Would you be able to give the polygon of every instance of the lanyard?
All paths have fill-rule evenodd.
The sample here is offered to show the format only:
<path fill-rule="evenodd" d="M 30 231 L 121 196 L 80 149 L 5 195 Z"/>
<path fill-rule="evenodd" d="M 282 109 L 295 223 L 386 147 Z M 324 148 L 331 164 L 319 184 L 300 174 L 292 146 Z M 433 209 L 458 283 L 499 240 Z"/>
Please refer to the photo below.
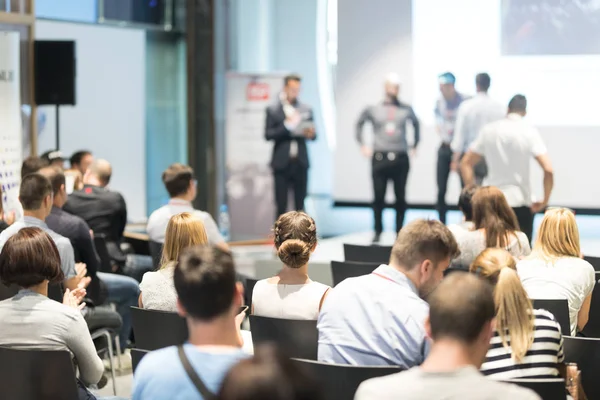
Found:
<path fill-rule="evenodd" d="M 399 283 L 390 278 L 384 275 L 374 272 L 372 272 L 372 274 L 387 280 L 396 284 L 398 284 Z"/>

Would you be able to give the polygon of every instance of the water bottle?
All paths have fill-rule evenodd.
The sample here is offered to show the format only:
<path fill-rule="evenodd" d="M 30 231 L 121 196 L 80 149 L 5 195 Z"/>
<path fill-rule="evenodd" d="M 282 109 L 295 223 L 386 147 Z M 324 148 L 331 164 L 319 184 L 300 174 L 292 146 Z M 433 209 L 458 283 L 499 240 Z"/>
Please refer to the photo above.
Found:
<path fill-rule="evenodd" d="M 219 229 L 222 236 L 227 243 L 230 239 L 230 219 L 227 205 L 223 204 L 220 208 L 218 223 Z"/>

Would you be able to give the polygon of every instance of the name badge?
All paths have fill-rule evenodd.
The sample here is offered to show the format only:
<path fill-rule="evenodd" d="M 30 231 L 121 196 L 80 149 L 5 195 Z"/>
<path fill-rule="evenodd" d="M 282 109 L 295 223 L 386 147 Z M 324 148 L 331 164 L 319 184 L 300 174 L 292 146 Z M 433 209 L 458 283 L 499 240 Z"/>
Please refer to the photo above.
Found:
<path fill-rule="evenodd" d="M 386 134 L 390 136 L 394 134 L 395 134 L 397 126 L 395 122 L 392 122 L 390 121 L 385 124 L 385 130 Z"/>

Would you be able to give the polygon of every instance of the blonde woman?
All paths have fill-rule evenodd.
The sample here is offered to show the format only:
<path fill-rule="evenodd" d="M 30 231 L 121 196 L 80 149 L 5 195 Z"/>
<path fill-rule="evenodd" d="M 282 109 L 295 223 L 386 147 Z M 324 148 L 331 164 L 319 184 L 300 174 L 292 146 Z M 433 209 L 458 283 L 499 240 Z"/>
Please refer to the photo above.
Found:
<path fill-rule="evenodd" d="M 570 322 L 570 331 L 573 336 L 585 326 L 588 320 L 592 293 L 595 283 L 595 272 L 593 266 L 581 258 L 581 253 L 579 233 L 575 217 L 572 211 L 564 208 L 549 209 L 545 214 L 538 232 L 537 238 L 531 255 L 518 263 L 517 269 L 522 282 L 531 299 L 568 299 Z"/>
<path fill-rule="evenodd" d="M 208 244 L 208 240 L 203 221 L 189 212 L 178 214 L 173 216 L 168 223 L 162 255 L 161 266 L 158 271 L 145 273 L 140 284 L 140 288 L 141 292 L 139 300 L 140 307 L 156 310 L 177 312 L 177 295 L 174 287 L 173 278 L 174 269 L 181 252 L 188 247 Z"/>
<path fill-rule="evenodd" d="M 292 211 L 280 216 L 274 226 L 274 240 L 277 253 L 284 266 L 278 275 L 257 282 L 253 290 L 252 305 L 252 313 L 256 315 L 276 318 L 293 319 L 316 320 L 324 300 L 331 287 L 311 280 L 308 275 L 308 264 L 311 253 L 315 250 L 317 243 L 317 235 L 315 221 L 304 212 Z"/>
<path fill-rule="evenodd" d="M 483 374 L 499 380 L 523 378 L 550 378 L 560 376 L 559 368 L 564 359 L 563 350 L 563 341 L 559 325 L 552 314 L 544 310 L 534 310 L 531 301 L 521 283 L 516 270 L 516 262 L 513 256 L 505 250 L 497 248 L 488 248 L 481 253 L 471 265 L 470 270 L 493 285 L 496 310 L 496 330 L 492 338 L 486 358 L 481 368 Z"/>

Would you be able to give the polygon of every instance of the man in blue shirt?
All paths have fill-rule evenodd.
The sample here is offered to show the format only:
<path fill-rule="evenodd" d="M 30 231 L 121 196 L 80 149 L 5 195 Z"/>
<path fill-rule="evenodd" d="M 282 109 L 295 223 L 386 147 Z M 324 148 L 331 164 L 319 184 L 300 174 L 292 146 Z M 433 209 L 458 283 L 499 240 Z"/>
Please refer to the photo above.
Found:
<path fill-rule="evenodd" d="M 218 392 L 222 380 L 230 368 L 236 363 L 247 356 L 241 349 L 242 342 L 239 332 L 239 324 L 244 313 L 237 314 L 243 302 L 243 286 L 237 283 L 233 261 L 231 254 L 212 247 L 190 247 L 184 251 L 174 272 L 174 284 L 177 292 L 179 314 L 187 319 L 189 334 L 189 340 L 183 347 L 184 352 L 191 365 L 193 372 L 201 380 L 208 391 L 214 394 Z M 154 400 L 203 399 L 199 390 L 192 381 L 183 365 L 176 345 L 150 353 L 145 356 L 138 367 L 134 377 L 133 400 Z"/>
<path fill-rule="evenodd" d="M 341 364 L 360 365 L 394 365 L 407 368 L 421 364 L 427 355 L 429 346 L 424 326 L 430 308 L 423 298 L 432 292 L 441 280 L 452 259 L 460 253 L 452 233 L 438 221 L 416 220 L 404 227 L 400 232 L 393 247 L 389 265 L 381 265 L 372 274 L 344 280 L 331 291 L 324 303 L 318 319 L 319 340 L 318 351 L 319 361 Z"/>

